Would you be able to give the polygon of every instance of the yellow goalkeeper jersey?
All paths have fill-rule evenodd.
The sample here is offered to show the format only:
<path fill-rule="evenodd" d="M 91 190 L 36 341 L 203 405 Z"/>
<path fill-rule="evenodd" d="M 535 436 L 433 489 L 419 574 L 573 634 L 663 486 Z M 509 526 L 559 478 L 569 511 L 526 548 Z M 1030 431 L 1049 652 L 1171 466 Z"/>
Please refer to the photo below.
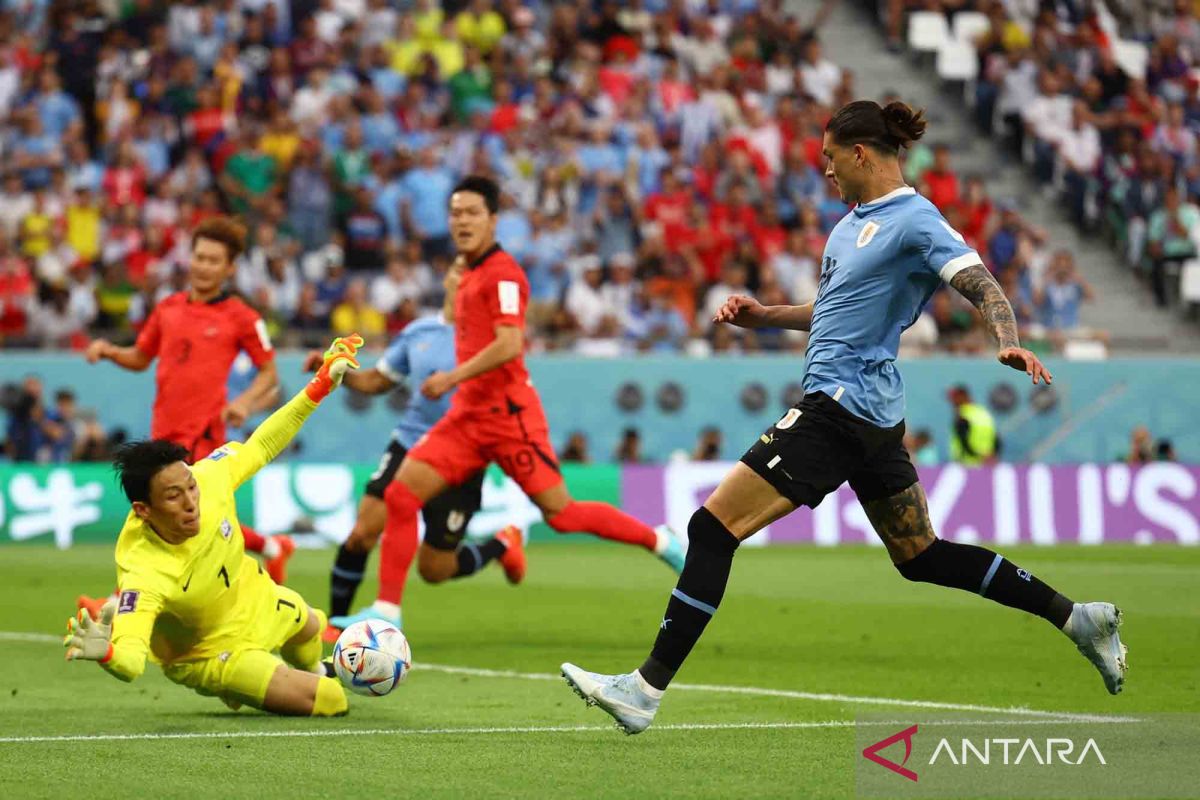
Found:
<path fill-rule="evenodd" d="M 252 629 L 254 604 L 245 602 L 261 578 L 259 563 L 245 555 L 243 535 L 236 514 L 234 491 L 284 448 L 316 406 L 303 391 L 265 421 L 244 445 L 231 441 L 191 467 L 199 491 L 200 525 L 199 533 L 181 544 L 169 544 L 131 510 L 115 546 L 118 581 L 118 606 L 112 629 L 112 657 L 102 665 L 111 673 L 127 682 L 143 673 L 147 656 L 161 664 L 214 657 Z"/>

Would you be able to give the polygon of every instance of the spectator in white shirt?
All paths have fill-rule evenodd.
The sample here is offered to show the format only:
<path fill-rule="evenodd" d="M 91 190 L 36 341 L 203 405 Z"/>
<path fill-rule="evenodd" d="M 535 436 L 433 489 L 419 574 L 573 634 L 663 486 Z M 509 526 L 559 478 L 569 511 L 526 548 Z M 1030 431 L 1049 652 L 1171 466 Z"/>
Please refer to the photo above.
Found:
<path fill-rule="evenodd" d="M 573 317 L 581 334 L 588 337 L 601 335 L 604 328 L 611 328 L 615 323 L 619 313 L 610 303 L 603 290 L 602 281 L 602 266 L 598 257 L 592 256 L 582 264 L 582 275 L 574 280 L 567 292 L 565 300 L 565 308 Z"/>
<path fill-rule="evenodd" d="M 315 14 L 317 36 L 330 45 L 336 44 L 343 26 L 347 21 L 337 9 L 333 0 L 324 0 Z"/>
<path fill-rule="evenodd" d="M 716 313 L 731 295 L 747 295 L 751 293 L 747 283 L 747 272 L 745 268 L 740 262 L 731 259 L 726 262 L 720 282 L 713 285 L 705 295 L 704 301 L 698 314 L 697 325 L 702 330 L 708 330 L 712 325 L 712 320 Z"/>
<path fill-rule="evenodd" d="M 21 72 L 15 61 L 14 55 L 6 49 L 0 52 L 0 118 L 6 118 L 11 110 L 14 102 L 21 90 Z"/>
<path fill-rule="evenodd" d="M 1073 102 L 1070 96 L 1060 91 L 1058 81 L 1050 72 L 1044 72 L 1039 81 L 1039 94 L 1022 112 L 1027 132 L 1034 137 L 1033 147 L 1035 172 L 1043 182 L 1049 182 L 1053 176 L 1055 147 L 1072 126 Z"/>
<path fill-rule="evenodd" d="M 52 225 L 50 232 L 51 246 L 37 258 L 35 273 L 39 281 L 48 285 L 60 285 L 65 284 L 69 272 L 78 260 L 78 255 L 69 243 L 65 241 L 62 226 Z"/>
<path fill-rule="evenodd" d="M 791 94 L 796 89 L 796 69 L 786 48 L 779 47 L 765 70 L 765 80 L 767 92 L 773 96 L 778 97 Z"/>
<path fill-rule="evenodd" d="M 4 179 L 4 188 L 0 196 L 0 231 L 9 241 L 17 241 L 23 219 L 34 211 L 36 205 L 33 195 L 24 189 L 19 171 L 13 170 L 7 173 Z"/>
<path fill-rule="evenodd" d="M 759 100 L 751 96 L 746 99 L 744 105 L 745 123 L 731 132 L 733 137 L 743 137 L 758 154 L 765 160 L 772 175 L 776 175 L 781 171 L 782 161 L 782 135 L 778 123 L 770 116 L 765 113 Z"/>
<path fill-rule="evenodd" d="M 695 75 L 706 75 L 719 65 L 728 62 L 729 54 L 714 25 L 706 20 L 701 20 L 698 27 L 698 37 L 687 39 L 684 55 Z"/>
<path fill-rule="evenodd" d="M 308 77 L 306 85 L 296 92 L 292 100 L 291 118 L 308 133 L 315 132 L 316 127 L 326 121 L 328 106 L 333 95 L 328 89 L 326 72 L 321 69 L 314 69 Z"/>
<path fill-rule="evenodd" d="M 390 6 L 387 0 L 369 0 L 369 6 L 365 16 L 364 35 L 364 44 L 368 46 L 383 44 L 394 38 L 398 27 L 400 16 L 398 11 Z"/>
<path fill-rule="evenodd" d="M 386 315 L 391 314 L 406 299 L 411 299 L 419 305 L 425 289 L 406 259 L 400 255 L 393 255 L 388 259 L 385 273 L 372 281 L 370 288 L 370 304 Z"/>
<path fill-rule="evenodd" d="M 1184 107 L 1177 102 L 1168 106 L 1164 117 L 1156 127 L 1150 141 L 1151 147 L 1157 151 L 1171 156 L 1179 166 L 1186 168 L 1196 156 L 1197 147 L 1196 134 L 1186 125 Z"/>
<path fill-rule="evenodd" d="M 614 310 L 617 321 L 623 329 L 628 327 L 633 310 L 637 289 L 634 277 L 635 258 L 630 252 L 622 252 L 615 255 L 609 260 L 610 280 L 601 287 L 601 292 L 608 306 Z"/>
<path fill-rule="evenodd" d="M 1088 109 L 1082 101 L 1074 101 L 1072 127 L 1064 133 L 1058 144 L 1058 150 L 1068 203 L 1075 224 L 1080 227 L 1084 226 L 1087 194 L 1101 158 L 1101 143 L 1099 133 L 1091 123 Z"/>
<path fill-rule="evenodd" d="M 266 280 L 263 287 L 269 309 L 274 313 L 285 319 L 291 318 L 298 308 L 302 285 L 299 268 L 295 260 L 278 249 L 268 255 Z"/>
<path fill-rule="evenodd" d="M 266 284 L 268 255 L 277 249 L 277 232 L 275 226 L 267 222 L 262 222 L 255 229 L 254 244 L 238 261 L 235 276 L 235 283 L 239 292 L 247 297 L 254 297 L 260 288 Z"/>
<path fill-rule="evenodd" d="M 84 329 L 90 320 L 84 317 L 79 309 L 73 308 L 70 303 L 70 294 L 66 288 L 56 288 L 49 291 L 46 299 L 30 320 L 30 331 L 43 348 L 69 348 L 72 344 L 72 338 L 83 334 Z"/>
<path fill-rule="evenodd" d="M 822 57 L 821 43 L 813 36 L 805 47 L 804 57 L 799 69 L 800 78 L 804 92 L 823 105 L 832 105 L 835 92 L 842 81 L 842 71 L 836 64 Z"/>
<path fill-rule="evenodd" d="M 815 299 L 817 288 L 818 261 L 811 255 L 803 229 L 794 228 L 789 231 L 784 249 L 773 257 L 768 265 L 776 282 L 788 296 L 792 304 L 804 304 Z"/>
<path fill-rule="evenodd" d="M 1027 48 L 1002 56 L 995 57 L 989 60 L 989 71 L 1002 74 L 988 76 L 994 79 L 999 76 L 1000 88 L 996 105 L 996 113 L 1002 121 L 1011 144 L 1019 151 L 1024 132 L 1023 111 L 1036 99 L 1038 92 L 1038 67 Z"/>

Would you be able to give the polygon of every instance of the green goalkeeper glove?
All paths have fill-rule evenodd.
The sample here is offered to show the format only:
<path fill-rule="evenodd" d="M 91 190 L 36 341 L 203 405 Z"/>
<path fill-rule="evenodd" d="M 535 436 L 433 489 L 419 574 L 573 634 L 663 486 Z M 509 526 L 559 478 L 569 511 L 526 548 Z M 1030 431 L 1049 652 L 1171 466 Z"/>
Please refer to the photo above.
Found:
<path fill-rule="evenodd" d="M 111 597 L 103 606 L 98 620 L 93 620 L 86 610 L 80 610 L 77 617 L 69 618 L 67 625 L 68 633 L 64 638 L 63 643 L 66 648 L 66 661 L 81 659 L 104 662 L 111 657 L 111 640 L 112 623 L 117 607 L 117 601 Z"/>
<path fill-rule="evenodd" d="M 317 404 L 340 384 L 347 369 L 358 369 L 360 364 L 355 357 L 359 348 L 364 344 L 363 338 L 356 333 L 349 336 L 336 338 L 324 355 L 323 364 L 305 388 L 308 398 Z"/>

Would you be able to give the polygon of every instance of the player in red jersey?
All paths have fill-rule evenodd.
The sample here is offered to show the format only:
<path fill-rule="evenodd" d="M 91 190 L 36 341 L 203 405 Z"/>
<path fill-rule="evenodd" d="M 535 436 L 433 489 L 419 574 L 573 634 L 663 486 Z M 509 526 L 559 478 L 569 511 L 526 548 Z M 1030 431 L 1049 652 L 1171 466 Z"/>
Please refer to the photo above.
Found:
<path fill-rule="evenodd" d="M 683 564 L 683 546 L 665 527 L 656 530 L 606 503 L 573 500 L 566 487 L 549 439 L 547 420 L 524 363 L 524 327 L 529 288 L 523 269 L 494 240 L 500 190 L 490 178 L 471 176 L 460 182 L 450 197 L 450 229 L 456 248 L 466 265 L 455 296 L 455 341 L 457 366 L 452 371 L 432 373 L 420 387 L 427 398 L 436 399 L 456 388 L 449 410 L 407 454 L 384 496 L 388 512 L 385 536 L 401 541 L 416 539 L 417 513 L 427 501 L 475 474 L 490 461 L 496 462 L 538 506 L 549 526 L 560 533 L 586 532 L 614 541 L 639 545 L 655 553 L 678 572 Z M 387 567 L 380 564 L 380 600 L 391 603 Z"/>
<path fill-rule="evenodd" d="M 169 440 L 188 449 L 194 464 L 225 442 L 226 423 L 240 428 L 250 415 L 269 404 L 277 391 L 278 380 L 273 349 L 262 318 L 242 300 L 227 293 L 224 286 L 234 273 L 235 261 L 244 248 L 245 229 L 232 218 L 216 217 L 203 221 L 193 232 L 188 291 L 170 295 L 155 307 L 133 346 L 119 347 L 104 339 L 92 340 L 84 355 L 90 364 L 106 359 L 128 370 L 143 371 L 157 357 L 156 392 L 151 425 L 151 438 Z M 286 564 L 295 546 L 287 536 L 265 537 L 243 526 L 246 549 L 264 555 L 269 574 L 279 584 L 286 578 Z M 244 349 L 260 372 L 246 391 L 231 401 L 225 395 L 232 363 Z M 81 608 L 104 603 L 80 597 Z"/>

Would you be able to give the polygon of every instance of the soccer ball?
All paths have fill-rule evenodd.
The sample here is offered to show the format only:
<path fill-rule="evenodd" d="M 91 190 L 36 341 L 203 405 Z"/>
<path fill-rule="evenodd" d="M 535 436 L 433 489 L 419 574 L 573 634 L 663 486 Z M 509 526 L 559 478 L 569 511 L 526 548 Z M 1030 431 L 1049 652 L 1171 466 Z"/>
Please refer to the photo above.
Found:
<path fill-rule="evenodd" d="M 402 632 L 392 624 L 382 620 L 372 619 L 353 623 L 340 634 L 333 651 L 333 661 L 335 672 L 344 686 L 352 692 L 367 696 L 382 696 L 387 694 L 406 678 L 412 663 L 410 646 Z"/>

